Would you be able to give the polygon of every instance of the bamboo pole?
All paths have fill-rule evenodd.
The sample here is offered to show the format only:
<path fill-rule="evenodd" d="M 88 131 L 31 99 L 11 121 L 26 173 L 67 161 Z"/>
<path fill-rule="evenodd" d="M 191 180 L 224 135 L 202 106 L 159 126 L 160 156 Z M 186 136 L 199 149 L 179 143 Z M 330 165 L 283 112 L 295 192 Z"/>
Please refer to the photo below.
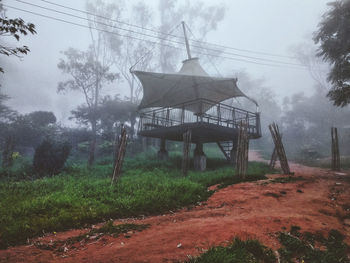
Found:
<path fill-rule="evenodd" d="M 338 134 L 337 129 L 336 127 L 332 127 L 331 129 L 332 147 L 331 145 L 332 155 L 332 170 L 336 171 L 340 171 L 340 154 L 339 149 Z"/>
<path fill-rule="evenodd" d="M 272 170 L 275 166 L 277 161 L 278 156 L 276 147 L 274 147 L 273 152 L 271 156 L 271 160 L 270 161 L 269 166 Z M 281 140 L 282 138 L 282 133 L 281 135 Z"/>
<path fill-rule="evenodd" d="M 274 142 L 278 158 L 279 158 L 281 167 L 284 174 L 292 174 L 290 170 L 284 147 L 282 141 L 278 125 L 277 125 L 274 123 L 273 123 L 269 125 L 269 129 Z"/>
<path fill-rule="evenodd" d="M 112 177 L 111 186 L 115 183 L 117 183 L 118 179 L 120 178 L 121 172 L 122 167 L 125 155 L 127 143 L 127 133 L 125 128 L 123 126 L 121 134 L 119 138 L 119 142 L 117 146 L 116 152 L 117 152 L 116 160 Z"/>
<path fill-rule="evenodd" d="M 236 173 L 238 177 L 245 178 L 246 176 L 248 162 L 249 141 L 249 140 L 247 128 L 247 124 L 245 122 L 241 121 L 239 126 L 239 130 L 237 148 L 236 169 Z"/>
<path fill-rule="evenodd" d="M 274 168 L 277 160 L 277 152 L 276 147 L 274 147 L 273 152 L 271 156 L 271 160 L 270 161 L 269 166 L 272 170 Z"/>

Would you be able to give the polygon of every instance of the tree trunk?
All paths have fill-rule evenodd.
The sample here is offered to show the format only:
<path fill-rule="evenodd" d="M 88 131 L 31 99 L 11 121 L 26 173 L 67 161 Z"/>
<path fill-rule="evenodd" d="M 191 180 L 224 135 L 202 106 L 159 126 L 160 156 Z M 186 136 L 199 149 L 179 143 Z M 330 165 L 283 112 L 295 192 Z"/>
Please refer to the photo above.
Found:
<path fill-rule="evenodd" d="M 92 120 L 94 121 L 91 121 L 92 133 L 92 137 L 90 141 L 89 153 L 88 166 L 92 166 L 93 165 L 95 160 L 96 142 L 96 136 L 97 130 L 96 125 L 97 127 L 96 120 Z"/>
<path fill-rule="evenodd" d="M 131 126 L 131 132 L 130 136 L 132 140 L 133 139 L 135 134 L 135 128 L 136 120 L 133 116 L 130 120 Z"/>
<path fill-rule="evenodd" d="M 2 156 L 2 167 L 4 168 L 8 168 L 12 166 L 13 164 L 13 159 L 14 145 L 14 141 L 13 136 L 10 135 L 6 137 L 4 148 Z"/>

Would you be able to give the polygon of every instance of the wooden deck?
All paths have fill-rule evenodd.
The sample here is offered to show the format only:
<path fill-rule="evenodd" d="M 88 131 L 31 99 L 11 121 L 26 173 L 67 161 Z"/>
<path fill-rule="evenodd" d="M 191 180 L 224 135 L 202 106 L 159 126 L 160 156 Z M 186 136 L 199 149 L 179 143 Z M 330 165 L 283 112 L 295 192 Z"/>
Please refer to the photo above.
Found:
<path fill-rule="evenodd" d="M 177 105 L 167 108 L 159 108 L 140 113 L 140 120 L 138 130 L 139 135 L 147 137 L 159 138 L 176 141 L 183 141 L 182 134 L 188 130 L 192 130 L 192 142 L 197 142 L 206 143 L 210 142 L 231 141 L 236 140 L 238 134 L 239 126 L 242 121 L 248 125 L 248 134 L 251 139 L 255 139 L 261 137 L 260 114 L 247 111 L 220 103 L 216 104 L 207 100 L 195 100 L 197 101 L 188 102 L 181 105 Z M 196 113 L 192 112 L 194 108 L 198 109 Z M 205 113 L 201 109 L 206 109 Z"/>

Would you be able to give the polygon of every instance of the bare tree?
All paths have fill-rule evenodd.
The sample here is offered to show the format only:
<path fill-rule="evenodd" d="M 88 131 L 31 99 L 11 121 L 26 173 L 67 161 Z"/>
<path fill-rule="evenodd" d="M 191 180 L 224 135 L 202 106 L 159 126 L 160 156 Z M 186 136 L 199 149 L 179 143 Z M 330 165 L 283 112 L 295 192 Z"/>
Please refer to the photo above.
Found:
<path fill-rule="evenodd" d="M 217 5 L 207 5 L 204 1 L 186 2 L 182 4 L 177 0 L 159 0 L 158 10 L 160 15 L 160 23 L 159 30 L 163 33 L 168 33 L 178 24 L 184 20 L 194 34 L 197 40 L 202 41 L 205 39 L 209 32 L 216 30 L 218 23 L 223 20 L 225 14 L 225 10 L 224 6 L 216 4 Z M 181 50 L 172 48 L 165 45 L 159 45 L 159 65 L 163 73 L 164 72 L 175 71 L 177 62 L 180 55 Z M 172 39 L 181 42 L 182 33 L 181 31 L 177 33 L 178 38 Z M 194 53 L 198 52 L 201 53 L 209 53 L 202 49 L 195 48 Z M 196 42 L 195 45 L 198 46 L 206 47 L 206 45 Z M 165 44 L 167 40 L 161 40 L 161 44 Z"/>
<path fill-rule="evenodd" d="M 130 103 L 137 103 L 141 92 L 140 85 L 137 85 L 135 78 L 130 72 L 130 69 L 137 64 L 137 69 L 142 70 L 149 70 L 151 66 L 152 53 L 150 52 L 150 44 L 149 39 L 146 35 L 148 31 L 144 28 L 150 27 L 152 19 L 152 13 L 148 6 L 144 3 L 140 2 L 130 7 L 129 11 L 126 6 L 107 4 L 100 0 L 93 4 L 90 2 L 87 9 L 92 13 L 96 14 L 97 18 L 94 21 L 94 27 L 102 28 L 104 32 L 99 37 L 105 41 L 104 46 L 109 55 L 112 64 L 116 67 L 122 78 L 126 83 L 129 90 L 129 95 L 127 98 Z M 133 135 L 136 118 L 130 118 L 130 123 L 132 130 Z M 127 23 L 140 25 L 139 28 L 132 27 L 130 28 L 124 25 Z M 124 24 L 119 24 L 117 20 L 123 20 Z M 128 16 L 128 18 L 122 16 L 125 12 Z M 101 20 L 100 17 L 107 17 L 108 19 Z"/>
<path fill-rule="evenodd" d="M 62 70 L 63 73 L 70 75 L 70 80 L 58 83 L 58 91 L 78 90 L 84 94 L 86 104 L 89 110 L 89 120 L 92 130 L 92 134 L 90 142 L 90 146 L 88 164 L 93 165 L 95 158 L 95 154 L 97 130 L 97 110 L 100 99 L 100 93 L 104 84 L 112 82 L 118 78 L 118 74 L 111 73 L 109 67 L 105 65 L 101 61 L 97 60 L 95 47 L 91 46 L 88 50 L 84 52 L 71 48 L 64 52 L 65 60 L 61 59 L 57 67 Z"/>
<path fill-rule="evenodd" d="M 317 56 L 317 51 L 315 46 L 311 43 L 304 43 L 292 48 L 292 51 L 295 55 L 296 59 L 308 69 L 309 73 L 313 80 L 317 83 L 319 87 L 325 90 L 330 90 L 330 85 L 327 79 L 328 72 L 330 71 L 330 65 Z"/>

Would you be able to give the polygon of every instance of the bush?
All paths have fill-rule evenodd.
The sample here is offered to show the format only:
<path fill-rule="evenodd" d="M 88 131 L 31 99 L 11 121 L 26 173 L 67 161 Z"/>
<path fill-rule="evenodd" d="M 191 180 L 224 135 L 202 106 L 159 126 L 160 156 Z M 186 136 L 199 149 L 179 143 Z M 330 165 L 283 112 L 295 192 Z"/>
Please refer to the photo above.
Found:
<path fill-rule="evenodd" d="M 56 142 L 46 139 L 36 148 L 33 161 L 33 167 L 34 171 L 40 175 L 54 175 L 60 172 L 64 165 L 69 155 L 71 150 L 71 146 L 69 143 L 65 142 L 62 143 Z"/>

